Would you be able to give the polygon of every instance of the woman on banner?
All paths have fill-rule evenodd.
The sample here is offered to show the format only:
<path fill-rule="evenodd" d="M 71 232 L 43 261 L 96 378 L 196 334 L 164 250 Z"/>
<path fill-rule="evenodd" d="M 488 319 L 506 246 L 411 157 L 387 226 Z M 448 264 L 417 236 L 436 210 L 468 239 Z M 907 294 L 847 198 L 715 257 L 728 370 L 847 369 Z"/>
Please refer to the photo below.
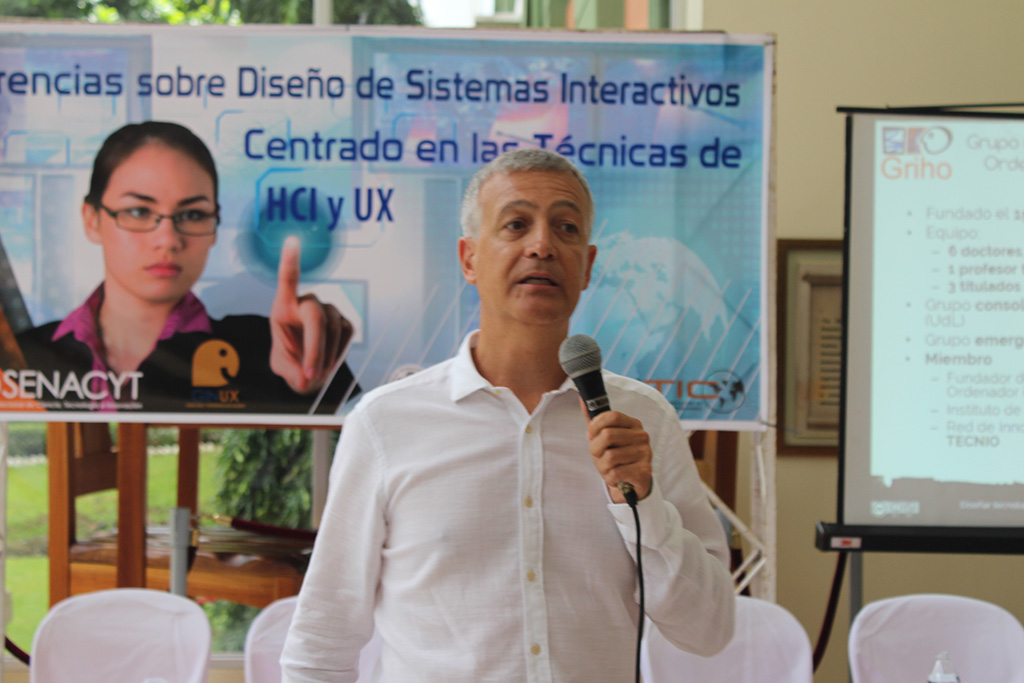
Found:
<path fill-rule="evenodd" d="M 138 410 L 149 412 L 211 411 L 238 413 L 298 413 L 333 412 L 344 398 L 355 394 L 354 379 L 343 361 L 354 329 L 335 307 L 309 295 L 299 296 L 300 248 L 298 239 L 290 236 L 282 246 L 276 296 L 269 316 L 243 315 L 213 319 L 191 290 L 203 271 L 219 225 L 218 178 L 214 160 L 206 145 L 188 128 L 171 122 L 147 121 L 121 127 L 106 139 L 95 157 L 89 190 L 81 209 L 86 237 L 103 248 L 105 280 L 66 318 L 24 332 L 17 337 L 28 369 L 42 371 L 57 390 L 46 404 L 47 409 Z"/>

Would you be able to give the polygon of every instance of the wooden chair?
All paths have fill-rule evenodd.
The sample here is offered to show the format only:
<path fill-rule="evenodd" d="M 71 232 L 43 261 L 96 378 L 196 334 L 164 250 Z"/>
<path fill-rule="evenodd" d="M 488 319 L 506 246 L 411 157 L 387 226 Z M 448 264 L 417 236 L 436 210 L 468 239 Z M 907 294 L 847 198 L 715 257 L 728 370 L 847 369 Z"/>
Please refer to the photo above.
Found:
<path fill-rule="evenodd" d="M 167 590 L 170 580 L 169 543 L 146 529 L 146 424 L 118 424 L 117 448 L 113 444 L 107 423 L 49 423 L 47 433 L 50 529 L 49 542 L 50 605 L 71 595 L 113 587 L 146 587 Z M 188 596 L 230 601 L 260 608 L 299 591 L 311 544 L 304 541 L 289 541 L 236 531 L 211 529 L 208 535 L 200 537 L 199 549 L 187 577 Z M 75 499 L 81 495 L 111 489 L 118 491 L 117 533 L 99 538 L 78 538 L 76 531 Z M 182 426 L 179 433 L 179 449 L 177 505 L 197 512 L 199 427 Z"/>
<path fill-rule="evenodd" d="M 700 477 L 728 508 L 735 510 L 737 499 L 736 490 L 737 486 L 738 432 L 710 430 L 695 431 L 690 435 L 689 442 Z M 733 571 L 743 563 L 743 553 L 739 533 L 733 528 L 728 539 L 730 551 L 730 561 Z M 749 594 L 749 588 L 745 588 L 742 594 Z"/>
<path fill-rule="evenodd" d="M 689 443 L 701 478 L 730 509 L 735 509 L 736 503 L 737 457 L 739 433 L 713 430 L 693 431 L 690 436 Z"/>

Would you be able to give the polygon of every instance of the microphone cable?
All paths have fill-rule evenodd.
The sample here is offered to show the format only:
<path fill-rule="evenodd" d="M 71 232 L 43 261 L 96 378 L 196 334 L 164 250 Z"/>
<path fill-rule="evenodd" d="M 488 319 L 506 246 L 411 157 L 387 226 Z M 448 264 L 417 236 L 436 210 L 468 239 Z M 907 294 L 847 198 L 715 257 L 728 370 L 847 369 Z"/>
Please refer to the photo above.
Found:
<path fill-rule="evenodd" d="M 610 409 L 609 401 L 601 373 L 601 351 L 596 341 L 587 335 L 578 334 L 566 338 L 560 345 L 558 354 L 561 367 L 576 386 L 589 419 Z M 642 644 L 645 622 L 645 601 L 641 549 L 641 532 L 639 514 L 637 508 L 638 498 L 632 484 L 624 481 L 616 484 L 633 513 L 636 531 L 636 560 L 638 577 L 639 605 L 639 615 L 637 631 L 635 674 L 636 683 L 641 682 L 641 664 Z"/>
<path fill-rule="evenodd" d="M 636 533 L 636 560 L 638 580 L 639 604 L 639 613 L 635 660 L 635 683 L 641 683 L 641 666 L 642 644 L 645 622 L 645 593 L 642 563 L 641 540 L 641 524 L 637 507 L 638 499 L 636 493 L 631 484 L 627 482 L 620 482 L 618 486 L 626 501 L 633 513 Z"/>

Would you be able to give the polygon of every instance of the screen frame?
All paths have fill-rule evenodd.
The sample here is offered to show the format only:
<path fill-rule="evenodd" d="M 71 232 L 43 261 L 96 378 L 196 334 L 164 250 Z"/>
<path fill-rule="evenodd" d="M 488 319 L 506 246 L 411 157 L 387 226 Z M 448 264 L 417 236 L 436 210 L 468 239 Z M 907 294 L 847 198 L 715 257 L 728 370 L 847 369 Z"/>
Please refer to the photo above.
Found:
<path fill-rule="evenodd" d="M 821 522 L 817 523 L 815 545 L 819 550 L 1005 554 L 1024 554 L 1024 526 L 997 526 L 887 525 L 845 524 L 848 438 L 850 426 L 847 413 L 847 399 L 849 390 L 850 330 L 852 326 L 850 288 L 851 270 L 851 221 L 853 213 L 852 188 L 854 153 L 854 120 L 857 115 L 923 117 L 975 118 L 1024 120 L 1024 113 L 1012 112 L 966 111 L 957 107 L 914 107 L 894 108 L 838 107 L 837 112 L 845 115 L 844 223 L 843 244 L 843 317 L 840 389 L 841 405 L 839 420 L 837 514 L 838 524 Z"/>

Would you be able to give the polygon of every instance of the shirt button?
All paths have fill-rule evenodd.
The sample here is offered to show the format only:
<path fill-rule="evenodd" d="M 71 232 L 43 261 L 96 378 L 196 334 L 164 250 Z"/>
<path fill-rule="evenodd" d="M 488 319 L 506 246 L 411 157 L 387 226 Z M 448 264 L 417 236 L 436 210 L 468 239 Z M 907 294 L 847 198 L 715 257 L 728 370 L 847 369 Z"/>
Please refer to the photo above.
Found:
<path fill-rule="evenodd" d="M 532 497 L 528 496 L 524 499 L 523 503 L 525 507 L 530 508 L 531 508 L 533 504 L 533 500 Z"/>
<path fill-rule="evenodd" d="M 533 644 L 531 647 L 531 653 L 534 655 L 539 655 L 541 651 L 541 648 L 539 644 Z"/>
<path fill-rule="evenodd" d="M 526 434 L 531 434 L 532 432 L 532 427 L 533 426 L 527 425 L 525 429 Z"/>
<path fill-rule="evenodd" d="M 526 577 L 528 581 L 532 582 L 536 580 L 536 575 L 534 571 L 531 570 L 527 572 Z"/>

